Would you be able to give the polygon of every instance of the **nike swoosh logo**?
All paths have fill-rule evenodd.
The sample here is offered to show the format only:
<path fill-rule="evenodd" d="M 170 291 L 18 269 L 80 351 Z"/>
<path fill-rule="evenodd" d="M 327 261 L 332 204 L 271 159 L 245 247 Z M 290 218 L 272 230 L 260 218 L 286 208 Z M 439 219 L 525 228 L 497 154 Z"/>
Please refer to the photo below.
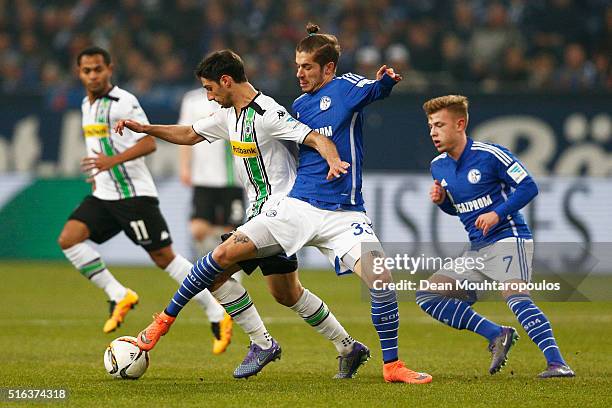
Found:
<path fill-rule="evenodd" d="M 506 336 L 502 342 L 502 346 L 506 347 L 505 346 L 507 343 L 508 339 Z"/>
<path fill-rule="evenodd" d="M 258 355 L 257 361 L 258 365 L 262 365 L 265 361 L 268 358 L 269 354 L 266 354 L 263 359 L 263 361 Z"/>
<path fill-rule="evenodd" d="M 142 333 L 140 337 L 141 341 L 146 344 L 150 344 L 151 342 L 151 340 L 147 339 L 145 333 Z"/>

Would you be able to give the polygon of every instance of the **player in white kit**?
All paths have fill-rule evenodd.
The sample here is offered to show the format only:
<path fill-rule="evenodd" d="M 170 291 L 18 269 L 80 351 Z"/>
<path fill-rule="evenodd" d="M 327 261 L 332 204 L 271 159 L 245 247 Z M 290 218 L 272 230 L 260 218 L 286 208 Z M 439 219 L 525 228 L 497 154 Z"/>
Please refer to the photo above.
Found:
<path fill-rule="evenodd" d="M 70 216 L 59 237 L 59 244 L 66 256 L 80 273 L 106 292 L 110 303 L 110 316 L 102 328 L 105 333 L 113 332 L 123 321 L 127 312 L 139 302 L 139 296 L 132 290 L 125 287 L 110 273 L 100 255 L 86 240 L 103 243 L 122 231 L 136 244 L 144 248 L 158 267 L 167 271 L 171 277 L 180 283 L 187 275 L 193 265 L 180 255 L 173 253 L 169 229 L 159 209 L 157 191 L 143 157 L 156 150 L 155 140 L 146 134 L 131 132 L 121 137 L 112 131 L 114 123 L 120 118 L 128 117 L 147 122 L 147 117 L 135 96 L 111 83 L 113 66 L 108 52 L 98 47 L 90 47 L 80 52 L 77 59 L 80 78 L 87 92 L 82 104 L 82 122 L 88 155 L 82 161 L 83 170 L 89 174 L 88 181 L 92 183 L 93 191 Z M 211 322 L 223 319 L 223 309 L 208 292 L 202 292 L 197 301 L 205 310 Z"/>

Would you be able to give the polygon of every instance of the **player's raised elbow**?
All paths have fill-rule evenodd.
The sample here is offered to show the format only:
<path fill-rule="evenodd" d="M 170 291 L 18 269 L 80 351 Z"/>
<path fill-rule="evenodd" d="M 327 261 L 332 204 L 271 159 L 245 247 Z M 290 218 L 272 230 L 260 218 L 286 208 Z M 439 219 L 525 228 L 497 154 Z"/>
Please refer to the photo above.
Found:
<path fill-rule="evenodd" d="M 185 136 L 180 144 L 187 145 L 194 145 L 206 139 L 199 135 L 193 130 L 192 126 L 188 131 L 187 135 Z"/>

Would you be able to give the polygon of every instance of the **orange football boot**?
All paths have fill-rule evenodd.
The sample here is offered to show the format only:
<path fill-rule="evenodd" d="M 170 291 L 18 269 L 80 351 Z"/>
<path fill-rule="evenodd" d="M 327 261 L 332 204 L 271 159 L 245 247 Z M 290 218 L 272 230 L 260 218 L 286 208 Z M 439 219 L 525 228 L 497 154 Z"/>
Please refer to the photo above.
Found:
<path fill-rule="evenodd" d="M 120 301 L 116 303 L 111 301 L 111 311 L 109 319 L 105 323 L 103 329 L 103 333 L 109 333 L 114 331 L 120 326 L 128 312 L 135 307 L 135 306 L 139 301 L 139 297 L 136 292 L 130 289 L 127 289 L 127 292 L 124 298 Z"/>
<path fill-rule="evenodd" d="M 142 350 L 149 351 L 155 346 L 159 339 L 169 331 L 170 327 L 176 318 L 168 315 L 164 312 L 153 315 L 154 321 L 137 335 L 138 347 Z"/>
<path fill-rule="evenodd" d="M 231 342 L 233 327 L 233 319 L 229 314 L 225 313 L 224 317 L 219 323 L 219 332 L 220 338 L 214 338 L 213 347 L 213 354 L 218 355 L 224 353 Z"/>
<path fill-rule="evenodd" d="M 406 368 L 404 362 L 400 360 L 384 364 L 383 369 L 383 374 L 385 382 L 397 382 L 415 384 L 419 384 L 430 383 L 432 380 L 432 376 L 428 374 L 416 372 Z"/>

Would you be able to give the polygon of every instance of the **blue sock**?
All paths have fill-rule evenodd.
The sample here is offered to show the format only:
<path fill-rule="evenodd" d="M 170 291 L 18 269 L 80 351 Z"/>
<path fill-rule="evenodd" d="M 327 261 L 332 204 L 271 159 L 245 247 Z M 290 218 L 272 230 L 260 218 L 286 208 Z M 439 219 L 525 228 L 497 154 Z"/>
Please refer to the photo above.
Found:
<path fill-rule="evenodd" d="M 508 305 L 533 342 L 541 349 L 549 365 L 551 363 L 567 365 L 561 355 L 553 334 L 552 328 L 549 321 L 542 311 L 535 305 L 529 295 L 518 294 L 510 296 L 506 299 Z"/>
<path fill-rule="evenodd" d="M 426 291 L 416 291 L 416 302 L 423 310 L 437 320 L 447 325 L 459 330 L 466 329 L 481 335 L 491 341 L 501 334 L 502 327 L 475 312 L 471 306 L 474 302 L 470 302 L 454 298 L 444 296 L 437 293 Z"/>
<path fill-rule="evenodd" d="M 211 251 L 207 255 L 197 261 L 193 266 L 190 272 L 184 280 L 165 310 L 165 314 L 176 317 L 180 312 L 192 298 L 202 291 L 209 288 L 214 280 L 223 270 L 214 260 Z"/>
<path fill-rule="evenodd" d="M 399 314 L 398 305 L 394 291 L 370 289 L 371 301 L 371 314 L 372 322 L 379 336 L 384 364 L 398 360 L 398 342 Z"/>

